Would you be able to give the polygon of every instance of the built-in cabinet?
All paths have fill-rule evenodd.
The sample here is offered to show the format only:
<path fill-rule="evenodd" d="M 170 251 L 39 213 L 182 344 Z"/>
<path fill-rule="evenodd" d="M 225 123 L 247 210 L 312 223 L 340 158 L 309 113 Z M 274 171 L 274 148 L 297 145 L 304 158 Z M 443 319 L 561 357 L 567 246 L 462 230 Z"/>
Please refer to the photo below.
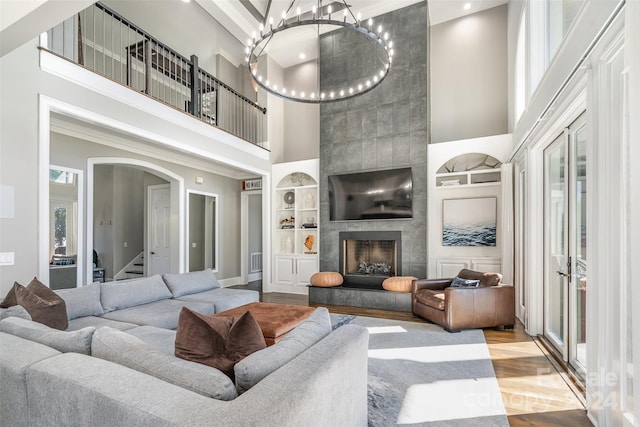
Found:
<path fill-rule="evenodd" d="M 273 165 L 272 173 L 273 190 L 272 194 L 273 216 L 272 250 L 273 256 L 273 276 L 272 287 L 273 291 L 306 294 L 310 278 L 319 268 L 318 256 L 319 238 L 319 163 L 317 159 L 277 164 Z"/>

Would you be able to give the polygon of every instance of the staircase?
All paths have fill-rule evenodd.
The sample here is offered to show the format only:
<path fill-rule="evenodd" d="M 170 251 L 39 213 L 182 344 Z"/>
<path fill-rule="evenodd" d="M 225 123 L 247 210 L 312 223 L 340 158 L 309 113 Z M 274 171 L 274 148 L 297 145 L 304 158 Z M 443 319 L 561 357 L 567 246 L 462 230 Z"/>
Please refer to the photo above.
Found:
<path fill-rule="evenodd" d="M 114 280 L 122 280 L 138 278 L 145 276 L 144 261 L 144 251 L 142 251 L 114 276 Z"/>

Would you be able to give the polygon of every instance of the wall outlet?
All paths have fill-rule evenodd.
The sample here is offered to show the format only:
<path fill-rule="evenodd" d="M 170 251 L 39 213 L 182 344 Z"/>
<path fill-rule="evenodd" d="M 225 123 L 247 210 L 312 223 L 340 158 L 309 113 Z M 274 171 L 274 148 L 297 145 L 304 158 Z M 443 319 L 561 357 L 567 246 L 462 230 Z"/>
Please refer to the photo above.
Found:
<path fill-rule="evenodd" d="M 126 249 L 128 246 L 128 242 L 124 242 L 123 245 Z"/>
<path fill-rule="evenodd" d="M 0 266 L 3 266 L 14 265 L 15 261 L 15 253 L 13 252 L 4 252 L 0 253 Z"/>
<path fill-rule="evenodd" d="M 192 248 L 196 248 L 197 247 L 197 243 L 195 242 L 192 243 Z"/>

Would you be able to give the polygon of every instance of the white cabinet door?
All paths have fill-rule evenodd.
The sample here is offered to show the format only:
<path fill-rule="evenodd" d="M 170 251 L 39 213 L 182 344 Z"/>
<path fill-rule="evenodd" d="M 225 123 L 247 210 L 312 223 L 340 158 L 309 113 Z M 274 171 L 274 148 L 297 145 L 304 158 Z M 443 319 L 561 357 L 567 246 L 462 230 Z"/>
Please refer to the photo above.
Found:
<path fill-rule="evenodd" d="M 301 258 L 297 259 L 297 286 L 305 286 L 309 284 L 311 276 L 317 272 L 318 272 L 317 258 L 313 257 L 314 258 Z"/>
<path fill-rule="evenodd" d="M 295 276 L 294 271 L 294 257 L 275 257 L 275 282 L 278 284 L 294 285 L 294 280 Z"/>

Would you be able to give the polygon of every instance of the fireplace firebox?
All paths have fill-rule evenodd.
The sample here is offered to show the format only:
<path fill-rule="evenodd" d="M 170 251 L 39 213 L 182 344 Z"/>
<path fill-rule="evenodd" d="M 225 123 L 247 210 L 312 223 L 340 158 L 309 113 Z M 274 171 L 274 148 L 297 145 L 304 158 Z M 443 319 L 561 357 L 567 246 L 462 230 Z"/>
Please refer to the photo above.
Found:
<path fill-rule="evenodd" d="M 339 232 L 340 245 L 339 269 L 344 278 L 343 286 L 347 287 L 371 289 L 382 289 L 382 282 L 388 277 L 401 275 L 401 231 L 359 231 L 357 232 Z"/>

